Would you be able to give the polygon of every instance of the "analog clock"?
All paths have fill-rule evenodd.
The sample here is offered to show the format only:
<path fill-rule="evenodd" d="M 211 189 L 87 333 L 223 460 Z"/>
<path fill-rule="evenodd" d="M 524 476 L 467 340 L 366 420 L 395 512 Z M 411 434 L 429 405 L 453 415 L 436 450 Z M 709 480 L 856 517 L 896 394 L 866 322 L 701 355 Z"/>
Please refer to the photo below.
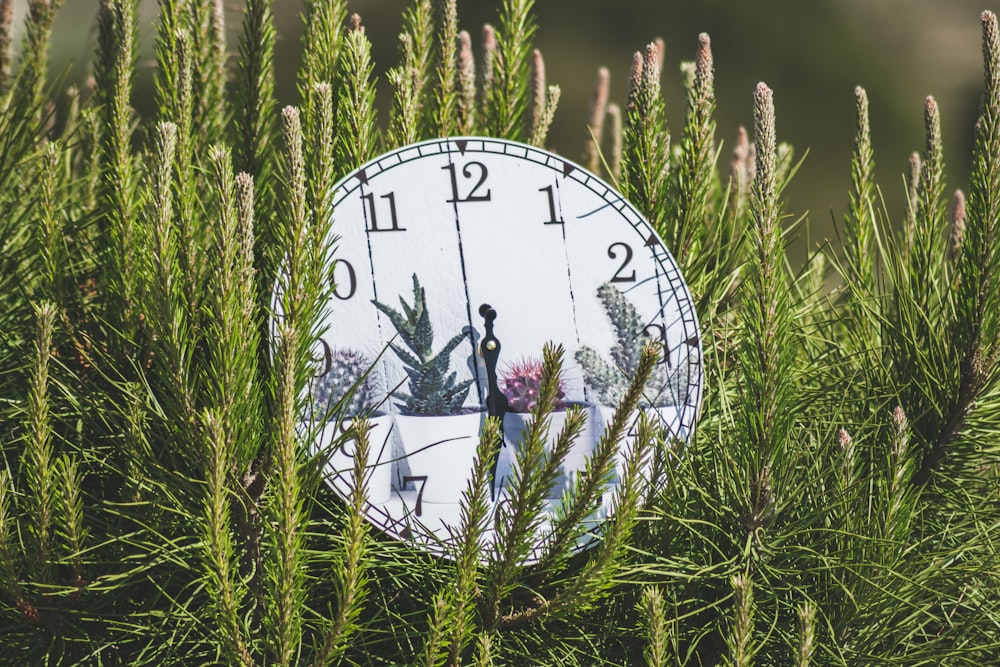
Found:
<path fill-rule="evenodd" d="M 315 419 L 351 385 L 357 386 L 338 418 L 366 414 L 370 425 L 371 459 L 365 477 L 368 519 L 383 531 L 437 553 L 446 553 L 449 538 L 460 521 L 460 499 L 472 470 L 480 429 L 489 413 L 501 416 L 505 444 L 491 473 L 493 503 L 501 503 L 537 387 L 543 347 L 550 341 L 565 349 L 559 408 L 553 415 L 552 433 L 558 432 L 563 407 L 578 405 L 587 413 L 587 426 L 569 454 L 549 495 L 548 507 L 555 513 L 560 497 L 581 471 L 629 382 L 644 341 L 651 336 L 663 343 L 665 353 L 647 386 L 641 408 L 660 421 L 672 439 L 690 439 L 699 410 L 702 390 L 701 351 L 697 321 L 690 294 L 669 251 L 641 215 L 609 185 L 572 162 L 544 150 L 505 140 L 469 137 L 434 140 L 403 147 L 372 160 L 340 181 L 333 190 L 334 282 L 324 337 L 317 344 L 319 366 L 312 390 Z M 353 485 L 350 442 L 332 451 L 324 476 L 336 491 L 346 497 Z M 344 422 L 318 424 L 317 449 L 328 448 Z M 591 519 L 598 522 L 612 508 L 608 492 L 603 507 Z"/>

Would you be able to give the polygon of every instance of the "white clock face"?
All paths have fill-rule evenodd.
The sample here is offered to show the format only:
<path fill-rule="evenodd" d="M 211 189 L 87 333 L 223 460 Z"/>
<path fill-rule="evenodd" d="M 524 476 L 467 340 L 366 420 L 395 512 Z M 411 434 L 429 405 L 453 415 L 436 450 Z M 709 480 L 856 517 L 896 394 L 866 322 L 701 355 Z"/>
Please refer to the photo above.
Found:
<path fill-rule="evenodd" d="M 335 296 L 331 301 L 313 393 L 317 419 L 370 364 L 375 364 L 345 412 L 369 415 L 372 452 L 365 480 L 368 519 L 388 534 L 444 555 L 460 521 L 460 498 L 471 474 L 480 429 L 486 418 L 491 371 L 505 397 L 504 445 L 493 475 L 494 503 L 503 502 L 546 342 L 560 343 L 565 350 L 560 407 L 579 404 L 587 414 L 589 425 L 572 449 L 549 496 L 551 512 L 585 465 L 626 386 L 644 341 L 650 336 L 664 343 L 665 355 L 648 384 L 642 406 L 680 442 L 690 438 L 701 402 L 702 371 L 699 333 L 691 298 L 671 255 L 641 215 L 606 183 L 570 161 L 536 148 L 495 138 L 440 139 L 407 146 L 383 155 L 343 179 L 334 190 Z M 325 476 L 334 489 L 345 498 L 353 488 L 351 443 L 332 452 Z M 496 312 L 492 335 L 500 344 L 499 358 L 487 365 L 479 346 L 490 335 L 480 309 L 486 303 Z M 328 447 L 342 424 L 322 423 L 317 449 Z M 599 522 L 610 510 L 613 493 L 604 493 L 604 507 L 590 519 Z M 562 411 L 553 414 L 552 434 L 558 432 Z"/>

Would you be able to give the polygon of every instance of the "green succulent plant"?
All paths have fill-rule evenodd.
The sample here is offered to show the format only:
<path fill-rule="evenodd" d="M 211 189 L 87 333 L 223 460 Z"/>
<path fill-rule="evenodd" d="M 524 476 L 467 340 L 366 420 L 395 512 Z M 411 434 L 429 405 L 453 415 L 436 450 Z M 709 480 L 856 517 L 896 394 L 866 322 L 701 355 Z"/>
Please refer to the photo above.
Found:
<path fill-rule="evenodd" d="M 593 348 L 586 346 L 577 351 L 575 358 L 583 369 L 585 382 L 597 392 L 601 404 L 616 405 L 621 402 L 637 369 L 646 338 L 642 333 L 644 325 L 636 310 L 621 291 L 608 282 L 598 287 L 597 294 L 615 331 L 617 341 L 611 352 L 610 362 Z M 681 392 L 688 384 L 688 369 L 679 367 L 666 374 L 656 371 L 649 377 L 640 406 L 650 406 L 674 405 L 683 402 Z"/>
<path fill-rule="evenodd" d="M 465 338 L 465 334 L 455 334 L 438 352 L 434 352 L 433 341 L 434 335 L 426 302 L 425 291 L 415 273 L 413 279 L 413 304 L 409 304 L 400 296 L 401 312 L 374 299 L 373 304 L 390 319 L 403 344 L 391 343 L 392 349 L 404 364 L 408 378 L 409 393 L 397 395 L 402 401 L 396 404 L 404 415 L 447 415 L 460 413 L 472 383 L 472 379 L 456 382 L 457 374 L 448 372 L 450 355 Z"/>

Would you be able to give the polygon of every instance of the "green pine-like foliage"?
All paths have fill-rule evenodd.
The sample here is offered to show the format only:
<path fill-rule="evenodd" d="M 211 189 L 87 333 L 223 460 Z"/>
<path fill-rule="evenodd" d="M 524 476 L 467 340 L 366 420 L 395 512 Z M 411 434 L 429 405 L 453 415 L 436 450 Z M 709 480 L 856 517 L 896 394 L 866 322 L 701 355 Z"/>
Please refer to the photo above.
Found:
<path fill-rule="evenodd" d="M 481 548 L 489 502 L 489 466 L 500 444 L 499 423 L 487 422 L 450 559 L 432 557 L 377 534 L 364 519 L 362 492 L 340 499 L 324 486 L 306 419 L 316 340 L 333 289 L 330 185 L 384 148 L 452 133 L 493 135 L 544 145 L 559 99 L 534 48 L 532 0 L 501 0 L 496 25 L 465 31 L 454 0 L 412 0 L 405 12 L 388 126 L 379 129 L 369 36 L 343 0 L 305 0 L 297 106 L 280 107 L 275 95 L 273 0 L 247 0 L 238 21 L 221 0 L 161 0 L 153 36 L 155 111 L 141 118 L 134 111 L 141 33 L 134 0 L 100 0 L 92 86 L 47 79 L 49 41 L 59 1 L 29 0 L 21 48 L 13 56 L 12 0 L 0 2 L 0 665 L 106 665 L 989 665 L 1000 655 L 1000 34 L 995 14 L 983 13 L 984 88 L 968 183 L 948 197 L 937 104 L 925 103 L 926 145 L 912 160 L 904 215 L 891 215 L 876 184 L 867 92 L 856 89 L 857 135 L 839 242 L 814 251 L 801 269 L 787 259 L 781 190 L 798 166 L 776 132 L 775 95 L 762 83 L 746 98 L 753 131 L 739 130 L 730 149 L 716 137 L 712 52 L 707 34 L 696 38 L 693 63 L 683 65 L 687 108 L 683 127 L 671 143 L 660 86 L 663 45 L 653 42 L 635 55 L 622 108 L 611 101 L 608 69 L 597 72 L 582 161 L 613 182 L 647 215 L 674 254 L 693 292 L 702 329 L 706 395 L 696 435 L 683 447 L 641 420 L 617 490 L 603 486 L 657 355 L 655 347 L 628 350 L 635 376 L 586 470 L 571 490 L 535 565 L 522 566 L 548 485 L 584 423 L 576 410 L 546 455 L 548 412 L 556 407 L 562 351 L 547 348 L 539 398 L 509 505 L 502 507 L 493 546 Z M 591 550 L 575 551 L 602 493 L 614 493 L 615 512 Z M 344 436 L 355 439 L 355 478 L 361 480 L 370 450 L 361 421 Z"/>

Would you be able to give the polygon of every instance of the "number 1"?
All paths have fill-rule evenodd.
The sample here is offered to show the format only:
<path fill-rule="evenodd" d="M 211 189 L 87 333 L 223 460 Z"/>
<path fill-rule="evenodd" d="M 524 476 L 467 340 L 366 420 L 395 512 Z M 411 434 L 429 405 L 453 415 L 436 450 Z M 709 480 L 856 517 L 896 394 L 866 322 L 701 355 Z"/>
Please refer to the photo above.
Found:
<path fill-rule="evenodd" d="M 549 208 L 549 220 L 544 222 L 543 224 L 564 224 L 564 220 L 560 218 L 557 218 L 555 199 L 553 191 L 553 186 L 549 185 L 538 189 L 541 192 L 545 192 L 547 196 Z"/>

